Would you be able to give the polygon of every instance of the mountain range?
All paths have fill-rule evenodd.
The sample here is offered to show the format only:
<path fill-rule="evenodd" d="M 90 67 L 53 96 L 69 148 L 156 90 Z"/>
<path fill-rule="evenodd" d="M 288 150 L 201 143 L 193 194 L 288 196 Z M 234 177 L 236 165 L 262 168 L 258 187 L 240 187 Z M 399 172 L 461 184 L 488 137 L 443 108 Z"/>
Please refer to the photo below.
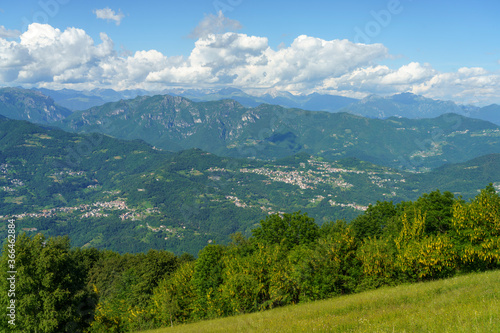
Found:
<path fill-rule="evenodd" d="M 311 111 L 348 112 L 366 117 L 383 119 L 394 116 L 415 119 L 436 117 L 448 113 L 454 113 L 465 116 L 485 120 L 500 125 L 500 106 L 496 104 L 482 107 L 471 105 L 460 105 L 450 101 L 443 101 L 427 98 L 410 93 L 403 93 L 390 96 L 380 96 L 372 95 L 360 100 L 346 97 L 326 94 L 313 93 L 308 95 L 295 95 L 288 92 L 270 89 L 259 95 L 250 94 L 236 88 L 212 89 L 174 89 L 152 92 L 139 89 L 133 90 L 115 91 L 111 89 L 96 89 L 89 91 L 79 91 L 67 89 L 59 90 L 51 90 L 42 88 L 37 90 L 52 98 L 58 104 L 72 110 L 83 110 L 110 102 L 114 102 L 124 99 L 132 99 L 138 96 L 168 95 L 185 97 L 193 101 L 214 101 L 224 99 L 232 99 L 247 107 L 256 107 L 262 104 L 278 105 L 288 108 L 298 108 Z"/>
<path fill-rule="evenodd" d="M 351 104 L 337 111 L 342 112 L 348 112 L 366 117 L 384 119 L 390 117 L 401 117 L 413 119 L 432 118 L 448 113 L 453 113 L 473 118 L 489 121 L 494 123 L 500 126 L 500 106 L 495 104 L 484 107 L 479 107 L 471 105 L 459 105 L 451 101 L 443 101 L 427 98 L 410 93 L 403 93 L 384 97 L 373 95 Z"/>
<path fill-rule="evenodd" d="M 17 88 L 0 88 L 0 115 L 19 120 L 26 120 L 37 123 L 46 124 L 65 118 L 72 113 L 72 111 L 55 103 L 53 99 L 37 91 Z"/>
<path fill-rule="evenodd" d="M 195 148 L 223 156 L 254 158 L 266 160 L 275 160 L 302 152 L 335 160 L 342 158 L 353 157 L 380 165 L 415 171 L 424 171 L 449 163 L 460 163 L 479 156 L 498 152 L 499 127 L 492 123 L 454 114 L 444 114 L 435 118 L 415 119 L 392 117 L 381 119 L 363 117 L 346 112 L 332 112 L 310 111 L 265 104 L 250 109 L 233 100 L 221 100 L 206 102 L 194 102 L 184 97 L 167 95 L 144 96 L 108 103 L 85 110 L 72 112 L 68 109 L 58 106 L 51 98 L 34 91 L 15 88 L 5 88 L 0 91 L 0 113 L 14 119 L 21 119 L 58 126 L 68 131 L 81 132 L 97 132 L 128 140 L 139 139 L 161 149 L 172 151 Z M 400 95 L 389 98 L 372 98 L 363 105 L 377 105 L 386 110 L 392 110 L 387 103 L 394 100 L 400 104 L 411 105 L 419 100 L 423 110 L 429 110 L 431 104 L 444 105 L 442 111 L 452 104 L 427 99 L 413 95 Z M 486 109 L 491 114 L 495 114 L 496 107 Z"/>
<path fill-rule="evenodd" d="M 414 119 L 395 117 L 380 119 L 359 116 L 349 112 L 308 111 L 267 104 L 249 107 L 230 99 L 196 102 L 184 97 L 167 95 L 143 96 L 111 102 L 80 111 L 71 111 L 40 92 L 16 88 L 0 89 L 0 115 L 0 219 L 15 218 L 21 230 L 49 235 L 70 235 L 74 246 L 92 246 L 126 252 L 138 252 L 153 248 L 196 254 L 199 249 L 212 242 L 226 243 L 231 233 L 238 232 L 248 235 L 261 219 L 270 214 L 298 211 L 306 212 L 320 223 L 337 219 L 352 219 L 379 200 L 401 201 L 414 200 L 421 195 L 436 190 L 449 191 L 468 199 L 489 183 L 500 189 L 500 127 L 490 122 L 449 113 L 432 118 Z M 369 97 L 364 105 L 375 105 L 390 111 L 390 105 L 420 103 L 422 113 L 438 102 L 412 95 L 402 95 L 389 98 Z M 494 115 L 496 106 L 485 109 Z M 453 104 L 442 103 L 443 111 Z M 102 91 L 102 96 L 114 93 Z"/>
<path fill-rule="evenodd" d="M 129 100 L 123 100 L 76 112 L 54 124 L 68 131 L 89 133 L 98 132 L 122 139 L 141 139 L 159 148 L 171 151 L 195 148 L 223 156 L 240 157 L 273 160 L 303 152 L 333 160 L 349 157 L 353 157 L 373 163 L 390 167 L 419 171 L 437 167 L 447 163 L 459 163 L 483 155 L 500 152 L 500 127 L 491 123 L 454 114 L 447 114 L 431 119 L 411 119 L 403 118 L 373 119 L 342 112 L 336 113 L 283 108 L 279 106 L 264 104 L 254 108 L 247 108 L 233 100 L 224 100 L 208 102 L 194 102 L 183 97 L 164 95 L 144 96 Z"/>
<path fill-rule="evenodd" d="M 111 89 L 95 89 L 88 91 L 80 91 L 68 89 L 56 90 L 52 90 L 44 88 L 35 89 L 54 99 L 60 105 L 73 110 L 83 110 L 110 102 L 115 102 L 124 99 L 132 99 L 139 96 L 168 95 L 185 97 L 193 101 L 214 101 L 224 99 L 232 99 L 247 107 L 255 107 L 261 104 L 272 104 L 292 108 L 300 108 L 308 110 L 329 111 L 336 111 L 358 100 L 342 96 L 326 95 L 315 93 L 308 95 L 294 95 L 288 92 L 283 92 L 271 89 L 260 95 L 252 95 L 235 88 L 226 88 L 218 90 L 210 89 L 172 89 L 150 92 L 142 89 L 131 90 L 115 91 Z"/>
<path fill-rule="evenodd" d="M 302 210 L 321 223 L 337 219 L 351 219 L 379 200 L 401 201 L 414 200 L 422 194 L 436 190 L 449 191 L 466 199 L 472 197 L 489 182 L 500 188 L 500 154 L 490 154 L 462 163 L 445 165 L 425 173 L 408 172 L 374 164 L 353 157 L 330 160 L 305 153 L 296 154 L 274 161 L 261 161 L 218 156 L 198 149 L 192 149 L 175 152 L 162 151 L 140 140 L 122 140 L 98 133 L 84 134 L 69 133 L 57 128 L 0 117 L 0 219 L 15 218 L 20 230 L 30 233 L 41 232 L 49 236 L 69 235 L 74 246 L 90 246 L 113 249 L 122 252 L 141 252 L 151 248 L 168 249 L 177 253 L 188 252 L 194 254 L 210 242 L 227 243 L 231 233 L 240 232 L 246 235 L 267 215 Z M 6 223 L 0 227 L 5 232 Z"/>

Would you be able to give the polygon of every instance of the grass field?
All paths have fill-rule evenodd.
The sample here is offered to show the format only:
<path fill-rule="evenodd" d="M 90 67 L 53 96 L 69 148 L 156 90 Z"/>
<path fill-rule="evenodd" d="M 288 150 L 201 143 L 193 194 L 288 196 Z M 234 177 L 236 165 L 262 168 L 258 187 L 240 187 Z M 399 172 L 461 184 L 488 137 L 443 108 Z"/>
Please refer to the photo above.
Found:
<path fill-rule="evenodd" d="M 280 308 L 262 312 L 242 315 L 155 330 L 143 331 L 143 333 L 208 332 L 381 332 L 500 332 L 500 271 L 467 275 L 439 281 L 406 285 L 390 288 L 384 288 L 358 294 Z"/>

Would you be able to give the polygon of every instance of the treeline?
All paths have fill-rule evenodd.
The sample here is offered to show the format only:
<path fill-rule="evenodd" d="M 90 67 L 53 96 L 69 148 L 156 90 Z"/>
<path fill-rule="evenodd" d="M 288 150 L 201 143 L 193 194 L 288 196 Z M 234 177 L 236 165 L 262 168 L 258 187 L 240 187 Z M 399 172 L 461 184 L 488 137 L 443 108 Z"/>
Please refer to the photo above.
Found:
<path fill-rule="evenodd" d="M 173 325 L 180 323 L 250 312 L 353 293 L 385 286 L 444 278 L 468 272 L 500 268 L 500 197 L 490 184 L 468 203 L 448 192 L 433 191 L 412 202 L 378 202 L 349 223 L 341 220 L 318 225 L 307 214 L 297 213 L 270 216 L 261 222 L 249 238 L 235 233 L 229 245 L 207 245 L 196 259 L 189 255 L 176 256 L 169 252 L 152 250 L 147 253 L 121 255 L 111 251 L 71 248 L 67 237 L 45 239 L 41 234 L 31 238 L 21 234 L 16 240 L 16 325 L 13 331 L 24 332 L 122 332 Z M 8 284 L 7 276 L 8 250 L 6 245 L 2 255 L 0 307 L 6 309 Z M 7 329 L 8 323 L 4 316 L 0 328 Z"/>

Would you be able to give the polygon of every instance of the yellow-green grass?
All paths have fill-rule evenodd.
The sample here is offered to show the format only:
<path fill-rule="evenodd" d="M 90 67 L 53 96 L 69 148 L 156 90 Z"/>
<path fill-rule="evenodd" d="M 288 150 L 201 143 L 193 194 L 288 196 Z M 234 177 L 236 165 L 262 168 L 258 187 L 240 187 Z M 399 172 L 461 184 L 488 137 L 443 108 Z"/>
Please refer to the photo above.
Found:
<path fill-rule="evenodd" d="M 247 314 L 148 331 L 143 333 L 209 332 L 409 332 L 500 332 L 500 271 L 493 271 L 462 276 L 444 280 L 385 288 L 342 297 L 285 307 L 257 313 Z"/>

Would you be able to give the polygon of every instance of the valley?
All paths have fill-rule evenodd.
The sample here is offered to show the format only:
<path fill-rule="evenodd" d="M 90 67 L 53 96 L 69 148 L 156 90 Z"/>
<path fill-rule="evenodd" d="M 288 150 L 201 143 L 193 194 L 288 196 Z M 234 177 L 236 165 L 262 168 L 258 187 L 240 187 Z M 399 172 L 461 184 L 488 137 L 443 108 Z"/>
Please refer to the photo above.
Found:
<path fill-rule="evenodd" d="M 0 169 L 0 306 L 4 309 L 0 332 L 76 332 L 81 333 L 197 331 L 354 331 L 358 332 L 499 331 L 498 292 L 490 292 L 500 278 L 500 55 L 494 41 L 498 41 L 500 2 L 452 2 L 398 1 L 180 1 L 93 1 L 4 1 L 0 7 Z"/>
<path fill-rule="evenodd" d="M 180 96 L 159 95 L 154 97 L 144 96 L 110 103 L 32 123 L 0 117 L 0 217 L 5 220 L 14 217 L 28 234 L 43 233 L 50 236 L 69 235 L 74 245 L 113 249 L 122 252 L 136 252 L 154 248 L 195 254 L 209 243 L 227 243 L 231 234 L 239 232 L 246 236 L 266 216 L 297 211 L 306 212 L 320 224 L 337 219 L 351 220 L 379 201 L 403 202 L 440 189 L 468 199 L 489 183 L 500 187 L 500 127 L 490 123 L 449 113 L 432 119 L 408 119 L 402 118 L 372 119 L 346 113 L 315 112 L 264 104 L 251 109 L 231 100 L 195 102 Z M 38 92 L 13 89 L 4 91 L 18 119 L 29 119 L 29 105 L 60 111 L 58 106 Z"/>
<path fill-rule="evenodd" d="M 149 248 L 168 249 L 177 253 L 187 252 L 195 254 L 209 242 L 226 243 L 230 234 L 238 232 L 248 235 L 261 219 L 272 214 L 301 210 L 310 214 L 319 224 L 336 219 L 350 220 L 380 200 L 398 202 L 415 199 L 421 195 L 435 190 L 450 191 L 467 199 L 474 196 L 484 184 L 500 185 L 500 154 L 487 155 L 461 164 L 452 164 L 426 172 L 411 172 L 378 165 L 352 157 L 333 160 L 303 152 L 272 161 L 223 157 L 198 149 L 170 152 L 161 150 L 141 141 L 124 141 L 100 134 L 72 134 L 61 130 L 3 118 L 0 122 L 0 205 L 3 219 L 15 218 L 29 234 L 42 233 L 53 236 L 69 234 L 75 246 L 91 246 L 114 249 L 123 252 L 143 251 Z M 497 139 L 497 129 L 476 130 L 471 133 L 480 138 Z M 459 137 L 472 131 L 452 132 L 448 137 Z"/>

